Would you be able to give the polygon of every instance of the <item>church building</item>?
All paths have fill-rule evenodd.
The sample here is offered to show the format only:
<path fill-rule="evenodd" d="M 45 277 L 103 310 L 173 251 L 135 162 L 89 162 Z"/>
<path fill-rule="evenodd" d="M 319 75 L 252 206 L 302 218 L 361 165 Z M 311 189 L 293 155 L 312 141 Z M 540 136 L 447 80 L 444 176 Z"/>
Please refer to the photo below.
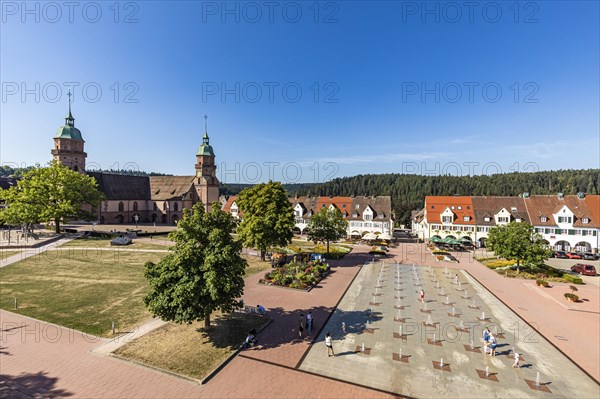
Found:
<path fill-rule="evenodd" d="M 183 176 L 141 176 L 123 175 L 91 171 L 86 171 L 86 153 L 84 149 L 84 141 L 81 131 L 75 127 L 75 120 L 71 111 L 71 103 L 69 100 L 69 112 L 64 126 L 59 127 L 54 139 L 54 147 L 51 151 L 54 160 L 67 166 L 73 170 L 94 177 L 106 197 L 97 210 L 97 221 L 103 224 L 138 223 L 176 224 L 182 217 L 183 209 L 190 208 L 200 200 L 208 211 L 213 203 L 219 201 L 219 182 L 216 176 L 215 155 L 207 131 L 207 116 L 205 116 L 205 129 L 203 139 L 196 155 L 195 175 Z"/>

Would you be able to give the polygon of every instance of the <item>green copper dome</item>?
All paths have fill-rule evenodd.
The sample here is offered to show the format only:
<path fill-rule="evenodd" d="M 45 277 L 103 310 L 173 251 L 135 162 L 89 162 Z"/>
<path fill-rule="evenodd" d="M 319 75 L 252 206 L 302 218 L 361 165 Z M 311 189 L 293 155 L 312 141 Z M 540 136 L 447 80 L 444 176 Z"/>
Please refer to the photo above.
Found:
<path fill-rule="evenodd" d="M 72 115 L 71 108 L 71 102 L 70 98 L 71 94 L 69 91 L 69 108 L 67 117 L 65 119 L 65 125 L 58 128 L 57 133 L 54 138 L 60 138 L 76 140 L 80 141 L 84 141 L 81 134 L 81 131 L 74 126 L 75 119 Z"/>
<path fill-rule="evenodd" d="M 74 140 L 83 141 L 83 139 L 80 130 L 73 126 L 67 125 L 59 127 L 57 133 L 54 138 L 59 138 L 70 139 Z"/>
<path fill-rule="evenodd" d="M 203 144 L 200 146 L 198 151 L 196 155 L 199 156 L 215 156 L 214 153 L 212 146 L 209 143 L 209 138 L 207 133 L 205 131 L 203 139 Z"/>

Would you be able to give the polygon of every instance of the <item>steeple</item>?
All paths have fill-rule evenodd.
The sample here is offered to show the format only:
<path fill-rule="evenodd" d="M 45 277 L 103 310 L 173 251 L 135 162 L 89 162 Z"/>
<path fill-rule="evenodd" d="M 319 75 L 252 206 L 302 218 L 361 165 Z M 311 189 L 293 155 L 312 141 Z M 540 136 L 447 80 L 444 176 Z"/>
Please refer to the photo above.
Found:
<path fill-rule="evenodd" d="M 69 104 L 68 106 L 69 110 L 68 115 L 65 119 L 65 126 L 69 126 L 74 127 L 74 122 L 75 118 L 72 116 L 71 107 L 71 97 L 72 95 L 70 91 L 68 93 L 69 100 Z"/>
<path fill-rule="evenodd" d="M 208 145 L 209 145 L 209 137 L 207 131 L 207 121 L 208 117 L 205 113 L 204 117 L 205 121 L 205 129 L 203 139 L 203 144 Z"/>

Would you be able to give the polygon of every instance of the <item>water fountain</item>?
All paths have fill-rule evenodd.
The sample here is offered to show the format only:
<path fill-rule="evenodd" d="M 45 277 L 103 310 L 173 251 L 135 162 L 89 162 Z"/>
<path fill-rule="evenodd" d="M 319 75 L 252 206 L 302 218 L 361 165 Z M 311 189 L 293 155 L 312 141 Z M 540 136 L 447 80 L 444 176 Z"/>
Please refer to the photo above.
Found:
<path fill-rule="evenodd" d="M 486 366 L 485 373 L 486 378 L 489 378 L 489 368 L 490 367 Z"/>
<path fill-rule="evenodd" d="M 441 358 L 440 361 L 440 368 L 443 368 L 444 367 L 443 358 Z"/>
<path fill-rule="evenodd" d="M 474 343 L 472 339 L 470 342 L 470 348 L 472 352 L 474 349 Z"/>
<path fill-rule="evenodd" d="M 401 324 L 399 327 L 399 335 L 402 336 L 403 334 L 403 328 Z"/>
<path fill-rule="evenodd" d="M 540 375 L 539 370 L 536 374 L 536 378 L 535 385 L 538 389 L 539 388 L 541 384 L 540 383 Z"/>
<path fill-rule="evenodd" d="M 482 312 L 481 316 L 481 320 L 484 321 L 486 319 L 485 316 L 485 312 Z"/>
<path fill-rule="evenodd" d="M 448 274 L 448 267 L 446 266 L 445 265 L 444 274 Z"/>
<path fill-rule="evenodd" d="M 402 348 L 400 345 L 399 349 L 399 353 L 398 353 L 400 361 L 402 358 Z"/>
<path fill-rule="evenodd" d="M 461 282 L 460 281 L 458 282 L 459 290 L 463 289 L 461 287 Z"/>
<path fill-rule="evenodd" d="M 370 327 L 369 321 L 367 319 L 366 324 L 366 329 L 368 330 Z"/>
<path fill-rule="evenodd" d="M 431 314 L 429 314 L 427 319 L 427 323 L 425 324 L 429 325 L 432 325 L 432 321 Z"/>
<path fill-rule="evenodd" d="M 466 298 L 468 298 L 468 291 L 466 290 L 465 289 L 463 297 Z M 473 300 L 473 305 L 475 308 L 475 304 Z"/>
<path fill-rule="evenodd" d="M 454 281 L 455 279 L 455 284 L 458 284 L 458 275 L 456 275 Z"/>
<path fill-rule="evenodd" d="M 364 352 L 365 350 L 365 346 L 364 341 L 361 346 L 361 352 Z"/>
<path fill-rule="evenodd" d="M 449 301 L 449 296 L 446 296 L 445 302 L 444 302 L 447 306 L 450 302 Z"/>
<path fill-rule="evenodd" d="M 465 327 L 463 322 L 461 319 L 459 326 L 460 329 L 464 329 Z"/>
<path fill-rule="evenodd" d="M 399 309 L 397 312 L 397 316 L 396 317 L 397 319 L 401 319 L 401 313 Z"/>
<path fill-rule="evenodd" d="M 435 344 L 437 342 L 436 338 L 436 334 L 434 332 L 433 337 L 433 343 Z"/>
<path fill-rule="evenodd" d="M 456 315 L 455 307 L 453 307 L 452 310 L 452 316 L 455 317 Z"/>

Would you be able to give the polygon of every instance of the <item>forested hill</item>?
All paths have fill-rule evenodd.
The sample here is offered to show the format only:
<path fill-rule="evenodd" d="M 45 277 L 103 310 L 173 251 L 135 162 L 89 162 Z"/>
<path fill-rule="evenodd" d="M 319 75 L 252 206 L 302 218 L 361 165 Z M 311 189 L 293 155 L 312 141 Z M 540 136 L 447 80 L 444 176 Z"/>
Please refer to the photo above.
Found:
<path fill-rule="evenodd" d="M 391 174 L 367 175 L 359 175 L 351 177 L 338 178 L 328 182 L 304 187 L 305 191 L 299 194 L 322 195 L 391 195 L 398 223 L 409 224 L 411 210 L 420 209 L 424 206 L 425 195 L 469 195 L 474 196 L 493 195 L 514 196 L 527 192 L 533 195 L 538 194 L 554 194 L 560 192 L 567 194 L 575 194 L 579 192 L 585 192 L 589 194 L 599 194 L 599 181 L 600 169 L 587 169 L 585 170 L 571 170 L 545 171 L 529 173 L 515 173 L 491 175 L 465 176 L 434 176 Z"/>

